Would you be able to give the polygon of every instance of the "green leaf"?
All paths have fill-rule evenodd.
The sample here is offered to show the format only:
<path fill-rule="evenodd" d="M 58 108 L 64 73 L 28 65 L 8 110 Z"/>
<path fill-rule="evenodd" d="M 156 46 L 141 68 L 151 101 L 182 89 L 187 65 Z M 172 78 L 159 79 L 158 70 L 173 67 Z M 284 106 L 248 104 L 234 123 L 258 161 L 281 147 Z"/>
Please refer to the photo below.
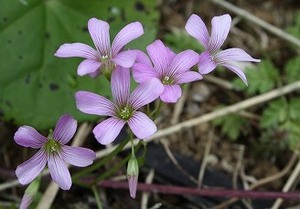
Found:
<path fill-rule="evenodd" d="M 260 122 L 261 127 L 266 128 L 270 127 L 271 126 L 275 127 L 279 125 L 286 120 L 288 116 L 288 112 L 286 108 L 287 108 L 286 104 L 283 99 L 277 99 L 279 100 L 272 101 L 268 106 L 263 112 Z"/>
<path fill-rule="evenodd" d="M 243 125 L 244 127 L 246 123 L 246 121 L 242 116 L 235 114 L 230 114 L 226 116 L 225 117 L 219 118 L 213 121 L 213 124 L 216 126 L 221 126 L 221 133 L 227 136 L 232 140 L 235 141 L 239 137 L 242 132 Z"/>
<path fill-rule="evenodd" d="M 287 28 L 287 31 L 291 34 L 299 38 L 300 38 L 300 12 L 298 11 L 294 17 L 293 25 L 292 25 Z"/>
<path fill-rule="evenodd" d="M 287 83 L 291 83 L 300 80 L 300 59 L 299 57 L 295 57 L 295 58 L 290 59 L 285 66 L 285 70 Z"/>
<path fill-rule="evenodd" d="M 145 33 L 140 39 L 134 41 L 128 47 L 143 49 L 155 39 L 157 22 L 159 18 L 155 1 L 139 1 L 129 0 L 125 1 L 113 0 L 93 0 L 85 1 L 63 0 L 30 0 L 26 1 L 10 0 L 0 0 L 1 9 L 0 14 L 0 55 L 2 59 L 0 63 L 0 115 L 3 119 L 12 121 L 19 125 L 24 124 L 31 125 L 40 129 L 53 127 L 60 116 L 65 113 L 71 114 L 80 121 L 94 119 L 96 118 L 79 112 L 76 108 L 74 95 L 77 90 L 88 90 L 106 96 L 110 95 L 110 87 L 108 82 L 102 77 L 95 79 L 88 77 L 78 77 L 76 74 L 78 63 L 83 60 L 78 58 L 68 59 L 62 59 L 54 57 L 55 50 L 64 43 L 71 42 L 80 42 L 93 45 L 87 29 L 87 22 L 92 16 L 110 22 L 112 38 L 123 27 L 128 23 L 134 21 L 139 21 L 144 25 Z"/>
<path fill-rule="evenodd" d="M 253 95 L 257 93 L 263 93 L 273 89 L 276 85 L 280 78 L 278 69 L 276 69 L 272 62 L 268 60 L 263 60 L 262 62 L 258 64 L 256 69 L 246 69 L 246 73 L 249 85 L 248 87 L 244 85 L 241 85 L 241 82 L 239 78 L 236 78 L 233 82 L 236 88 L 241 90 L 245 90 L 251 95 Z"/>
<path fill-rule="evenodd" d="M 203 51 L 204 49 L 200 43 L 199 42 L 199 41 L 190 36 L 185 30 L 174 28 L 171 32 L 166 34 L 164 38 L 164 40 L 167 46 L 168 46 L 177 53 L 182 51 L 185 50 L 190 49 L 194 50 L 199 53 Z"/>
<path fill-rule="evenodd" d="M 300 122 L 300 99 L 298 98 L 293 98 L 295 99 L 291 99 L 289 103 L 289 115 L 290 113 L 289 117 L 293 120 L 299 120 Z"/>

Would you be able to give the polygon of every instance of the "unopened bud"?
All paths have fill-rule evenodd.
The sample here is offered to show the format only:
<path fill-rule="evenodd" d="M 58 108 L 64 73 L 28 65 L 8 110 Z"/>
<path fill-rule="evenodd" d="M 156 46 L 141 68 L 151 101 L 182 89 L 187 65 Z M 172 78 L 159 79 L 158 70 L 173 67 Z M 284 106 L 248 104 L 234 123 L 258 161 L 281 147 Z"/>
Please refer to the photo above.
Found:
<path fill-rule="evenodd" d="M 34 197 L 37 193 L 39 189 L 40 182 L 40 178 L 38 178 L 36 179 L 30 183 L 30 184 L 26 189 L 21 202 L 20 209 L 27 209 L 33 200 Z"/>
<path fill-rule="evenodd" d="M 136 196 L 137 186 L 138 180 L 139 168 L 137 160 L 135 156 L 133 155 L 132 155 L 128 162 L 127 171 L 127 176 L 129 189 L 130 193 L 130 197 L 135 198 Z"/>

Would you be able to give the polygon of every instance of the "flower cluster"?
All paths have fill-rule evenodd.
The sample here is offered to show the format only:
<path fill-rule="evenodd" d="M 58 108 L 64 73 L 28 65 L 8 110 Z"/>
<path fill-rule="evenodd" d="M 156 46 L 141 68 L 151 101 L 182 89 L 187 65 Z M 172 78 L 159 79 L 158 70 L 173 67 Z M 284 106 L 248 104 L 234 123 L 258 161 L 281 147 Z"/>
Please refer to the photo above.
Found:
<path fill-rule="evenodd" d="M 166 103 L 176 103 L 182 95 L 181 85 L 203 79 L 203 75 L 210 73 L 219 65 L 223 66 L 236 73 L 247 85 L 247 80 L 243 71 L 237 66 L 235 62 L 259 62 L 260 60 L 253 58 L 243 50 L 239 48 L 232 48 L 224 50 L 220 50 L 229 32 L 231 24 L 231 17 L 227 14 L 214 17 L 211 22 L 212 26 L 210 36 L 206 26 L 199 16 L 193 14 L 188 20 L 185 27 L 187 32 L 204 46 L 205 51 L 200 53 L 189 49 L 176 54 L 160 40 L 156 40 L 146 47 L 146 53 L 138 49 L 124 50 L 125 45 L 131 41 L 141 36 L 144 32 L 142 25 L 138 22 L 134 22 L 127 25 L 117 34 L 112 43 L 110 41 L 109 26 L 107 22 L 94 18 L 88 20 L 88 30 L 95 46 L 94 48 L 82 43 L 65 43 L 56 51 L 55 56 L 63 58 L 80 57 L 85 59 L 79 65 L 77 71 L 79 76 L 87 75 L 94 77 L 102 74 L 110 81 L 112 96 L 112 101 L 100 95 L 86 91 L 78 91 L 75 95 L 77 108 L 84 113 L 108 117 L 94 127 L 93 133 L 98 142 L 105 145 L 113 142 L 119 134 L 124 126 L 128 125 L 132 133 L 139 139 L 147 139 L 156 132 L 157 128 L 150 115 L 143 112 L 142 108 L 157 99 Z M 47 165 L 53 180 L 64 190 L 70 189 L 72 182 L 66 163 L 82 167 L 90 165 L 96 157 L 93 151 L 85 148 L 73 147 L 66 145 L 74 135 L 77 127 L 76 119 L 69 115 L 63 115 L 59 120 L 53 132 L 49 133 L 48 137 L 44 137 L 31 127 L 22 125 L 14 135 L 15 142 L 22 146 L 40 149 L 33 157 L 17 167 L 16 174 L 21 184 L 27 184 L 33 181 Z M 130 194 L 134 198 L 137 186 L 138 164 L 133 153 L 128 167 L 128 175 Z M 130 92 L 131 74 L 137 84 L 136 88 Z M 198 71 L 192 68 L 198 65 Z"/>

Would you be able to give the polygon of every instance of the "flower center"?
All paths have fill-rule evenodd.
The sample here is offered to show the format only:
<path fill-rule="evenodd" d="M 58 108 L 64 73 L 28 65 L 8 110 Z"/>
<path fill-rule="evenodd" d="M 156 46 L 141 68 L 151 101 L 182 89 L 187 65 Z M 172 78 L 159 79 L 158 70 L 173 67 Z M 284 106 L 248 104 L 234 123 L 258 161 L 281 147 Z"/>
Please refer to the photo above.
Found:
<path fill-rule="evenodd" d="M 108 80 L 110 81 L 111 75 L 116 66 L 116 64 L 115 63 L 111 61 L 111 57 L 109 55 L 105 54 L 106 55 L 102 55 L 99 59 L 99 60 L 102 64 L 100 68 L 101 71 Z"/>
<path fill-rule="evenodd" d="M 108 58 L 109 58 L 108 55 L 102 55 L 100 59 L 100 61 L 104 63 L 107 62 Z"/>
<path fill-rule="evenodd" d="M 172 79 L 168 76 L 164 76 L 162 80 L 162 82 L 164 85 L 168 85 L 172 84 L 174 80 Z"/>
<path fill-rule="evenodd" d="M 54 140 L 52 132 L 52 130 L 50 130 L 50 132 L 47 138 L 48 139 L 44 146 L 45 151 L 49 154 L 54 154 L 59 152 L 61 148 L 61 144 L 58 141 Z"/>
<path fill-rule="evenodd" d="M 131 111 L 128 107 L 124 107 L 120 109 L 119 114 L 118 114 L 120 118 L 124 120 L 127 120 L 131 117 L 132 113 Z"/>
<path fill-rule="evenodd" d="M 49 154 L 52 153 L 50 154 L 58 153 L 61 147 L 61 144 L 53 139 L 48 139 L 48 140 L 45 144 L 44 146 L 47 153 Z"/>

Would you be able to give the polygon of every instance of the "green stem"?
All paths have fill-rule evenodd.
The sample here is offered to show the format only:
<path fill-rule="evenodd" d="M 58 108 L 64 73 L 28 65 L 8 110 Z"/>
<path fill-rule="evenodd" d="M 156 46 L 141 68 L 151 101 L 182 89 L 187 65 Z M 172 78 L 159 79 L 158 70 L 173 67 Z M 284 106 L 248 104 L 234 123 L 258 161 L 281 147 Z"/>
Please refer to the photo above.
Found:
<path fill-rule="evenodd" d="M 160 99 L 158 102 L 159 102 L 157 106 L 152 112 L 149 117 L 153 119 L 155 119 L 160 111 L 161 108 L 163 103 Z"/>
<path fill-rule="evenodd" d="M 131 153 L 126 156 L 126 157 L 113 167 L 111 168 L 107 171 L 101 175 L 97 178 L 96 179 L 93 183 L 92 181 L 93 184 L 97 183 L 96 184 L 106 178 L 112 176 L 115 172 L 119 171 L 120 168 L 127 163 L 132 154 L 133 153 Z M 140 148 L 141 144 L 140 142 L 135 148 L 137 151 Z"/>
<path fill-rule="evenodd" d="M 120 170 L 120 168 L 126 164 L 131 156 L 131 154 L 130 154 L 123 159 L 117 164 L 101 175 L 95 179 L 92 183 L 92 184 L 96 185 L 101 181 L 111 176 L 115 173 Z"/>
<path fill-rule="evenodd" d="M 103 209 L 102 206 L 99 196 L 97 189 L 97 187 L 96 186 L 92 186 L 92 190 L 96 200 L 96 202 L 98 209 Z"/>
<path fill-rule="evenodd" d="M 120 168 L 126 164 L 131 156 L 131 153 L 130 153 L 122 160 L 117 164 L 105 172 L 103 173 L 98 177 L 94 180 L 92 182 L 88 183 L 88 185 L 96 185 L 101 181 L 111 176 L 115 173 L 120 170 Z M 78 179 L 74 180 L 74 182 L 75 184 L 80 185 L 86 187 L 87 187 L 87 184 L 80 181 L 81 180 Z M 137 150 L 139 149 L 142 143 L 140 143 L 134 148 Z"/>
<path fill-rule="evenodd" d="M 143 145 L 143 151 L 142 155 L 137 158 L 139 165 L 140 166 L 142 166 L 144 163 L 147 151 L 147 143 L 145 142 L 141 142 Z"/>
<path fill-rule="evenodd" d="M 97 169 L 108 162 L 109 161 L 114 157 L 121 151 L 122 151 L 126 144 L 129 142 L 130 138 L 126 138 L 128 139 L 123 140 L 110 154 L 100 160 L 96 163 L 91 166 L 88 167 L 79 172 L 74 175 L 73 176 L 73 180 L 77 180 L 79 178 L 88 174 Z"/>

